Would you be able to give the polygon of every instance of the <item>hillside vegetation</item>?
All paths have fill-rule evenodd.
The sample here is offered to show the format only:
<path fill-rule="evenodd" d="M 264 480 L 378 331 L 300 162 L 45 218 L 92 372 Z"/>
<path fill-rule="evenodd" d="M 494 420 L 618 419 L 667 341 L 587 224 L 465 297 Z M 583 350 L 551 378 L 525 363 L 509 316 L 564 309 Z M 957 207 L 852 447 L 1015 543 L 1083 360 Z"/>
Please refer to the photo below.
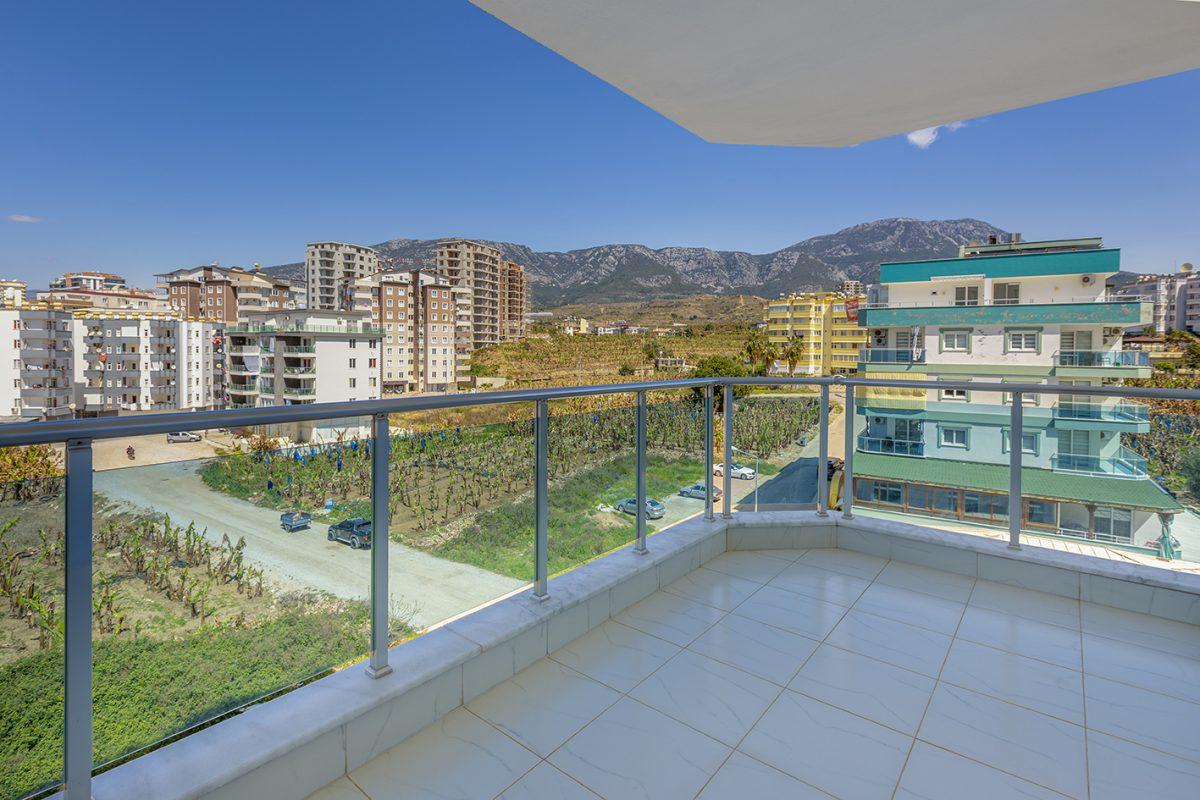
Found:
<path fill-rule="evenodd" d="M 556 318 L 582 317 L 592 322 L 624 320 L 634 325 L 656 327 L 669 326 L 675 323 L 700 323 L 716 321 L 726 325 L 749 325 L 762 319 L 765 299 L 758 295 L 701 295 L 679 299 L 595 304 L 581 303 L 562 306 L 551 309 Z"/>

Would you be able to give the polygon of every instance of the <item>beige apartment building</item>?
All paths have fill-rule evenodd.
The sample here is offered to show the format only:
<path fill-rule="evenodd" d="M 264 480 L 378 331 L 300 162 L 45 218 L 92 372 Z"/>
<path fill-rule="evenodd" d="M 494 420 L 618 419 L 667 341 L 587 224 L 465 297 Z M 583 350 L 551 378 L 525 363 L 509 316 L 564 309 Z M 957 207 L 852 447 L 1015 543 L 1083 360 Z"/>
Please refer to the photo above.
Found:
<path fill-rule="evenodd" d="M 771 371 L 777 373 L 812 376 L 855 373 L 860 350 L 867 346 L 867 331 L 858 325 L 856 309 L 853 313 L 847 311 L 847 300 L 859 305 L 866 301 L 863 296 L 848 296 L 838 292 L 812 292 L 790 295 L 769 301 L 763 312 L 769 341 L 776 347 L 779 355 Z M 788 345 L 798 345 L 790 363 L 784 355 Z"/>
<path fill-rule="evenodd" d="M 506 261 L 501 264 L 499 276 L 500 316 L 500 336 L 503 341 L 516 341 L 525 337 L 528 316 L 530 309 L 529 297 L 530 290 L 524 269 L 516 263 Z"/>
<path fill-rule="evenodd" d="M 35 292 L 36 300 L 74 310 L 97 309 L 161 312 L 168 310 L 169 306 L 164 297 L 151 290 L 128 287 L 123 276 L 110 273 L 85 271 L 66 273 L 50 281 L 48 289 Z"/>
<path fill-rule="evenodd" d="M 384 393 L 448 391 L 457 387 L 461 374 L 459 345 L 465 340 L 459 333 L 466 331 L 465 341 L 469 346 L 471 308 L 469 291 L 454 288 L 437 274 L 419 270 L 382 272 L 357 281 L 355 288 L 355 311 L 370 311 L 375 324 L 383 331 L 381 380 Z M 469 347 L 463 357 L 469 360 Z"/>
<path fill-rule="evenodd" d="M 436 272 L 453 287 L 467 289 L 471 295 L 471 329 L 472 347 L 476 348 L 501 342 L 500 282 L 501 264 L 501 253 L 497 248 L 481 243 L 463 239 L 439 241 L 436 257 Z"/>
<path fill-rule="evenodd" d="M 158 282 L 165 292 L 169 308 L 183 316 L 201 318 L 225 324 L 232 324 L 245 320 L 251 312 L 288 309 L 295 306 L 295 296 L 291 285 L 287 280 L 269 275 L 256 268 L 251 270 L 214 264 L 198 267 L 180 269 L 157 275 Z"/>
<path fill-rule="evenodd" d="M 378 254 L 371 248 L 349 243 L 333 242 L 316 242 L 307 244 L 305 263 L 305 272 L 308 308 L 326 311 L 349 310 L 353 307 L 354 284 L 357 280 L 374 274 L 379 271 Z"/>
<path fill-rule="evenodd" d="M 0 308 L 4 308 L 8 309 L 21 307 L 26 301 L 27 285 L 25 281 L 6 279 L 0 280 Z"/>

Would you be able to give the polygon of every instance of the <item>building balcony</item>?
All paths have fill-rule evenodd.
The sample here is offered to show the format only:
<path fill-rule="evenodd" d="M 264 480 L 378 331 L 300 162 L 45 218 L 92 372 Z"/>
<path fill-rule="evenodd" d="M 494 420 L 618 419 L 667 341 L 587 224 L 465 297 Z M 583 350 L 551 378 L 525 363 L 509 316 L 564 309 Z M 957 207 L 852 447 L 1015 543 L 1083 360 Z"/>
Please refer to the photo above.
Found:
<path fill-rule="evenodd" d="M 1135 478 L 1144 478 L 1148 475 L 1147 460 L 1122 444 L 1117 450 L 1116 454 L 1110 457 L 1085 454 L 1070 454 L 1060 453 L 1052 456 L 1052 469 L 1057 472 L 1063 472 L 1093 475 Z"/>
<path fill-rule="evenodd" d="M 860 323 L 866 327 L 911 327 L 915 326 L 1057 324 L 1080 325 L 1093 324 L 1119 326 L 1145 325 L 1152 323 L 1153 303 L 1141 300 L 1096 298 L 1092 299 L 1066 299 L 1042 302 L 1026 301 L 955 305 L 880 304 L 870 305 L 860 310 Z"/>
<path fill-rule="evenodd" d="M 297 345 L 295 346 L 286 346 L 281 349 L 281 352 L 288 355 L 297 354 L 315 354 L 316 350 L 315 345 Z"/>
<path fill-rule="evenodd" d="M 1121 368 L 1125 367 L 1146 368 L 1150 366 L 1149 355 L 1146 351 L 1136 350 L 1110 350 L 1104 351 L 1082 350 L 1058 351 L 1055 355 L 1055 362 L 1058 366 L 1089 368 L 1097 367 L 1102 368 Z"/>
<path fill-rule="evenodd" d="M 857 449 L 862 452 L 877 453 L 915 457 L 924 457 L 924 442 L 919 440 L 902 440 L 889 437 L 871 437 L 861 433 L 857 439 Z"/>
<path fill-rule="evenodd" d="M 919 349 L 861 348 L 859 352 L 859 361 L 866 364 L 920 364 L 925 362 L 925 350 Z"/>
<path fill-rule="evenodd" d="M 1149 410 L 1147 405 L 1135 401 L 1121 400 L 1114 403 L 1074 401 L 1065 397 L 1055 404 L 1052 414 L 1056 419 L 1063 420 L 1096 421 L 1130 423 L 1149 423 Z"/>
<path fill-rule="evenodd" d="M 316 393 L 314 387 L 303 387 L 289 386 L 283 388 L 281 394 L 288 397 L 307 398 L 314 398 Z"/>

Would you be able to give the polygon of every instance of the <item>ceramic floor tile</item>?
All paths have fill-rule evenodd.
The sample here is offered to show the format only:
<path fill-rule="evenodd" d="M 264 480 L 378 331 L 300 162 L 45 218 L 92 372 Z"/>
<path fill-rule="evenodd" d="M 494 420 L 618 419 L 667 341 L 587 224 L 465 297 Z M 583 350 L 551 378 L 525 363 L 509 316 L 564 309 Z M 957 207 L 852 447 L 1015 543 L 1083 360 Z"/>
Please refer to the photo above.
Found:
<path fill-rule="evenodd" d="M 1134 644 L 1084 633 L 1083 640 L 1083 661 L 1085 673 L 1110 679 L 1163 693 L 1200 704 L 1200 661 Z"/>
<path fill-rule="evenodd" d="M 535 755 L 467 710 L 459 708 L 397 746 L 352 772 L 349 777 L 374 800 L 444 800 L 451 798 L 466 800 L 494 796 L 512 784 L 539 761 Z"/>
<path fill-rule="evenodd" d="M 626 692 L 672 657 L 681 648 L 666 641 L 610 620 L 551 654 L 551 658 L 608 686 L 622 692 Z"/>
<path fill-rule="evenodd" d="M 599 800 L 598 796 L 567 775 L 546 762 L 542 762 L 499 796 L 496 800 Z"/>
<path fill-rule="evenodd" d="M 949 635 L 955 634 L 966 604 L 935 597 L 906 589 L 875 583 L 863 593 L 853 607 L 857 610 Z"/>
<path fill-rule="evenodd" d="M 729 551 L 704 564 L 705 568 L 760 583 L 767 583 L 787 567 L 780 558 L 753 551 Z"/>
<path fill-rule="evenodd" d="M 622 612 L 614 618 L 621 623 L 682 646 L 686 646 L 726 614 L 719 609 L 673 594 L 659 591 Z"/>
<path fill-rule="evenodd" d="M 1085 679 L 1085 691 L 1088 727 L 1174 755 L 1200 762 L 1200 740 L 1195 735 L 1200 729 L 1200 705 L 1106 679 L 1088 675 Z"/>
<path fill-rule="evenodd" d="M 949 636 L 896 621 L 851 610 L 828 637 L 827 643 L 932 677 L 938 675 L 952 640 Z"/>
<path fill-rule="evenodd" d="M 808 552 L 806 549 L 765 549 L 757 550 L 750 551 L 728 551 L 731 552 L 753 552 L 760 555 L 764 555 L 784 560 L 789 562 L 794 562 Z"/>
<path fill-rule="evenodd" d="M 1154 800 L 1194 800 L 1200 793 L 1200 764 L 1172 756 L 1094 731 L 1088 731 L 1088 744 L 1091 800 L 1127 800 L 1131 798 L 1150 798 Z"/>
<path fill-rule="evenodd" d="M 844 606 L 828 603 L 768 585 L 762 588 L 735 610 L 736 615 L 756 620 L 799 635 L 822 640 L 835 626 L 847 610 Z"/>
<path fill-rule="evenodd" d="M 811 549 L 800 559 L 814 566 L 868 580 L 873 580 L 887 563 L 886 559 L 854 551 L 834 548 Z"/>
<path fill-rule="evenodd" d="M 1078 601 L 1060 596 L 988 581 L 980 580 L 976 584 L 970 600 L 971 605 L 1077 630 L 1080 626 L 1080 605 Z"/>
<path fill-rule="evenodd" d="M 915 733 L 935 685 L 934 679 L 879 661 L 825 644 L 811 657 L 789 685 L 790 689 L 867 718 L 909 735 Z"/>
<path fill-rule="evenodd" d="M 979 607 L 968 606 L 956 637 L 1077 670 L 1082 670 L 1080 632 L 1065 628 Z"/>
<path fill-rule="evenodd" d="M 630 696 L 681 722 L 732 747 L 736 745 L 782 690 L 777 685 L 702 655 L 684 650 L 630 692 Z"/>
<path fill-rule="evenodd" d="M 754 799 L 805 800 L 832 800 L 831 796 L 776 769 L 735 751 L 699 795 L 696 800 L 750 800 Z"/>
<path fill-rule="evenodd" d="M 753 757 L 838 797 L 860 800 L 885 800 L 891 796 L 912 742 L 910 737 L 811 698 L 785 690 L 738 748 Z"/>
<path fill-rule="evenodd" d="M 896 800 L 1013 800 L 1062 800 L 1063 795 L 921 741 L 917 741 L 909 758 L 895 796 Z"/>
<path fill-rule="evenodd" d="M 870 584 L 868 580 L 847 575 L 813 566 L 801 560 L 787 567 L 771 581 L 770 585 L 820 600 L 848 607 L 854 603 Z"/>
<path fill-rule="evenodd" d="M 564 745 L 549 758 L 551 763 L 608 800 L 635 798 L 646 800 L 691 800 L 717 770 L 731 751 L 728 747 L 632 699 L 623 698 Z"/>
<path fill-rule="evenodd" d="M 1080 725 L 1084 724 L 1083 680 L 1080 672 L 982 645 L 958 638 L 953 644 L 941 675 L 941 680 Z"/>
<path fill-rule="evenodd" d="M 731 665 L 782 686 L 786 684 L 818 646 L 817 641 L 735 614 L 730 614 L 711 628 L 702 636 L 691 644 L 688 649 Z"/>
<path fill-rule="evenodd" d="M 346 777 L 342 777 L 310 796 L 305 800 L 370 800 L 365 794 Z"/>
<path fill-rule="evenodd" d="M 1084 728 L 974 692 L 944 683 L 939 683 L 918 734 L 920 739 L 1075 798 L 1086 798 L 1086 762 Z"/>
<path fill-rule="evenodd" d="M 1200 659 L 1200 626 L 1196 626 L 1091 603 L 1081 603 L 1083 632 L 1102 636 L 1194 659 Z"/>
<path fill-rule="evenodd" d="M 665 587 L 665 591 L 727 611 L 732 610 L 758 590 L 761 584 L 701 567 L 689 573 Z"/>
<path fill-rule="evenodd" d="M 617 692 L 550 659 L 543 659 L 469 703 L 468 708 L 541 756 L 546 756 L 620 698 Z"/>
<path fill-rule="evenodd" d="M 965 576 L 891 560 L 875 580 L 875 583 L 893 586 L 927 594 L 947 600 L 966 603 L 976 579 Z"/>

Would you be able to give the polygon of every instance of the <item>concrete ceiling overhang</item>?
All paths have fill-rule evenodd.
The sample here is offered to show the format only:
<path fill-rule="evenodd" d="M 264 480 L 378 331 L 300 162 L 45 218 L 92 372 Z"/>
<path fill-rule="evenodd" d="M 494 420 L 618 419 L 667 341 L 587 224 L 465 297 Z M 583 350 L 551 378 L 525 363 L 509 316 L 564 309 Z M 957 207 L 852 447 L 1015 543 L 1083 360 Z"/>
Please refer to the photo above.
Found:
<path fill-rule="evenodd" d="M 726 143 L 815 146 L 840 146 L 976 117 L 1200 67 L 1200 1 L 1171 0 L 471 0 L 476 5 L 707 140 Z"/>

